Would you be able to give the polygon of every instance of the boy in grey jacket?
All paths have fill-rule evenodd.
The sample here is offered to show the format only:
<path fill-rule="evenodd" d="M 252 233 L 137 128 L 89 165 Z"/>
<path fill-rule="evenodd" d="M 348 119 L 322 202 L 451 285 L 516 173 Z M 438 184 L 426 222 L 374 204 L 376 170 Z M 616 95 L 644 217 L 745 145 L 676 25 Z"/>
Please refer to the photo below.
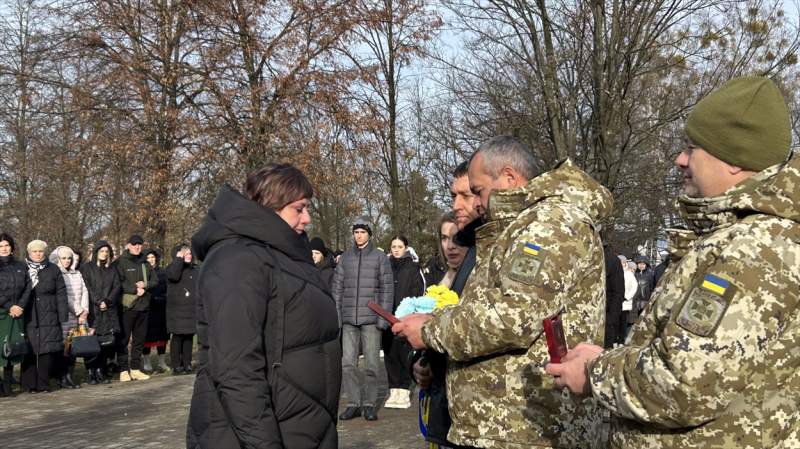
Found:
<path fill-rule="evenodd" d="M 394 298 L 394 282 L 391 266 L 387 256 L 371 244 L 372 231 L 370 217 L 362 216 L 355 221 L 353 228 L 355 244 L 354 248 L 343 253 L 339 260 L 333 280 L 333 293 L 342 326 L 343 337 L 343 378 L 348 401 L 346 410 L 339 416 L 339 420 L 349 420 L 361 415 L 361 403 L 358 374 L 359 340 L 363 351 L 366 375 L 366 397 L 363 402 L 365 419 L 369 421 L 377 420 L 377 377 L 380 355 L 381 332 L 389 327 L 388 322 L 368 308 L 368 304 L 373 301 L 384 309 L 391 310 Z"/>

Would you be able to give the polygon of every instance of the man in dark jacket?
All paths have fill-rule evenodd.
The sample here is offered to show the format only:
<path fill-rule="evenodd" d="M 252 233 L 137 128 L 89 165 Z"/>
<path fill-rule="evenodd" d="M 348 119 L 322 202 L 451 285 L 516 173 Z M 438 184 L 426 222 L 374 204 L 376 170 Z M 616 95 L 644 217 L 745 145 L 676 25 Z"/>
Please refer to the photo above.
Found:
<path fill-rule="evenodd" d="M 633 306 L 637 307 L 640 313 L 649 301 L 652 293 L 655 287 L 655 279 L 654 274 L 650 268 L 650 262 L 647 256 L 641 255 L 635 258 L 635 260 L 637 267 L 635 274 L 639 287 L 638 295 L 639 299 L 639 304 Z"/>
<path fill-rule="evenodd" d="M 329 288 L 332 288 L 336 264 L 333 259 L 332 253 L 326 248 L 325 243 L 320 237 L 316 237 L 310 240 L 310 245 L 315 266 L 319 269 Z"/>
<path fill-rule="evenodd" d="M 604 254 L 606 273 L 606 318 L 605 327 L 604 348 L 608 349 L 612 348 L 616 337 L 616 332 L 619 326 L 619 320 L 622 313 L 622 304 L 625 300 L 624 293 L 625 289 L 624 280 L 624 274 L 620 263 L 620 259 L 606 248 L 604 248 Z"/>
<path fill-rule="evenodd" d="M 381 332 L 389 327 L 389 323 L 370 309 L 367 305 L 372 302 L 387 310 L 391 310 L 394 302 L 394 284 L 391 266 L 388 257 L 381 251 L 376 249 L 370 241 L 372 236 L 371 221 L 368 216 L 362 216 L 355 221 L 353 228 L 355 247 L 341 255 L 334 277 L 333 288 L 333 295 L 343 328 L 343 372 L 345 391 L 347 395 L 347 409 L 339 416 L 339 420 L 348 420 L 362 415 L 358 371 L 359 340 L 363 351 L 366 375 L 366 396 L 363 400 L 365 420 L 377 420 L 377 379 L 380 355 Z"/>
<path fill-rule="evenodd" d="M 132 235 L 129 240 L 126 249 L 119 258 L 114 261 L 122 285 L 123 301 L 122 318 L 123 336 L 117 347 L 117 358 L 120 369 L 120 382 L 126 382 L 132 380 L 145 380 L 150 378 L 141 371 L 141 357 L 146 338 L 150 295 L 148 291 L 157 289 L 159 282 L 154 270 L 142 255 L 143 238 L 138 235 Z M 130 362 L 130 373 L 129 368 L 128 345 L 131 341 Z"/>
<path fill-rule="evenodd" d="M 483 224 L 478 212 L 473 206 L 474 196 L 469 187 L 468 169 L 469 163 L 465 161 L 455 168 L 451 194 L 453 201 L 453 209 L 456 214 L 459 231 L 454 238 L 458 246 L 465 246 L 470 248 L 459 266 L 450 289 L 460 296 L 476 264 L 475 230 Z M 445 378 L 446 374 L 447 360 L 445 355 L 431 350 L 427 350 L 427 358 L 429 362 L 424 368 L 419 360 L 414 364 L 413 374 L 421 388 L 427 390 L 430 396 L 430 406 L 428 416 L 426 441 L 443 446 L 455 448 L 459 447 L 447 440 L 447 435 L 452 423 L 449 413 Z"/>

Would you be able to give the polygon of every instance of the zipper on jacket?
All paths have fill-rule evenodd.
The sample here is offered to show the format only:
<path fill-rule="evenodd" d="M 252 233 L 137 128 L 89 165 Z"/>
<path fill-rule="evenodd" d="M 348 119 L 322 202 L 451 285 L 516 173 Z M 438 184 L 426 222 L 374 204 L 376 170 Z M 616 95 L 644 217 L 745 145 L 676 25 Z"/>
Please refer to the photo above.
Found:
<path fill-rule="evenodd" d="M 356 309 L 355 318 L 356 326 L 358 326 L 358 310 L 360 306 L 360 286 L 361 262 L 362 258 L 361 258 L 363 250 L 362 248 L 359 248 L 359 257 L 357 273 L 357 278 L 356 301 Z"/>

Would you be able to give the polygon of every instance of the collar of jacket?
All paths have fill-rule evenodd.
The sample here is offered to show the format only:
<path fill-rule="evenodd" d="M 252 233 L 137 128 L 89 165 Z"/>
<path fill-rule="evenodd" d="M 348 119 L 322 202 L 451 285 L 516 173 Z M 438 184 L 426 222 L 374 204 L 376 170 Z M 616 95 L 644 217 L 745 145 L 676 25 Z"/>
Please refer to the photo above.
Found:
<path fill-rule="evenodd" d="M 569 159 L 565 159 L 552 170 L 541 175 L 530 181 L 525 186 L 509 189 L 495 189 L 491 191 L 488 203 L 488 213 L 489 221 L 499 221 L 517 218 L 522 212 L 545 199 L 549 199 L 572 204 L 583 210 L 597 223 L 609 215 L 613 206 L 613 200 L 610 192 L 578 167 Z"/>
<path fill-rule="evenodd" d="M 787 162 L 772 166 L 735 185 L 720 195 L 706 198 L 690 198 L 685 195 L 680 196 L 676 201 L 676 207 L 691 231 L 699 236 L 710 234 L 740 221 L 749 215 L 758 214 L 770 215 L 800 222 L 800 191 L 797 187 L 800 183 L 800 157 L 792 155 Z"/>
<path fill-rule="evenodd" d="M 364 248 L 359 248 L 357 244 L 354 243 L 354 252 L 358 257 L 363 251 L 363 254 L 367 254 L 372 251 L 374 248 L 371 239 Z"/>
<path fill-rule="evenodd" d="M 691 249 L 694 243 L 697 239 L 697 235 L 692 230 L 676 229 L 666 229 L 668 252 L 668 259 L 671 264 L 679 262 Z"/>

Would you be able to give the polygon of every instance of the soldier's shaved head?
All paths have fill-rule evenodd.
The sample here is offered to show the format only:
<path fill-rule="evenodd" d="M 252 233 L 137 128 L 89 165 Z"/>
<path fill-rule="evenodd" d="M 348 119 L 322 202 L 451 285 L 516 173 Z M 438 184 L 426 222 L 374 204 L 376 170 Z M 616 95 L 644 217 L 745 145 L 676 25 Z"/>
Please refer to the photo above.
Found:
<path fill-rule="evenodd" d="M 494 179 L 498 178 L 505 167 L 510 167 L 517 172 L 528 181 L 533 179 L 540 175 L 540 170 L 530 150 L 520 141 L 514 137 L 505 135 L 500 135 L 492 138 L 480 145 L 470 158 L 470 164 L 479 153 L 482 157 L 483 163 L 483 171 Z"/>

